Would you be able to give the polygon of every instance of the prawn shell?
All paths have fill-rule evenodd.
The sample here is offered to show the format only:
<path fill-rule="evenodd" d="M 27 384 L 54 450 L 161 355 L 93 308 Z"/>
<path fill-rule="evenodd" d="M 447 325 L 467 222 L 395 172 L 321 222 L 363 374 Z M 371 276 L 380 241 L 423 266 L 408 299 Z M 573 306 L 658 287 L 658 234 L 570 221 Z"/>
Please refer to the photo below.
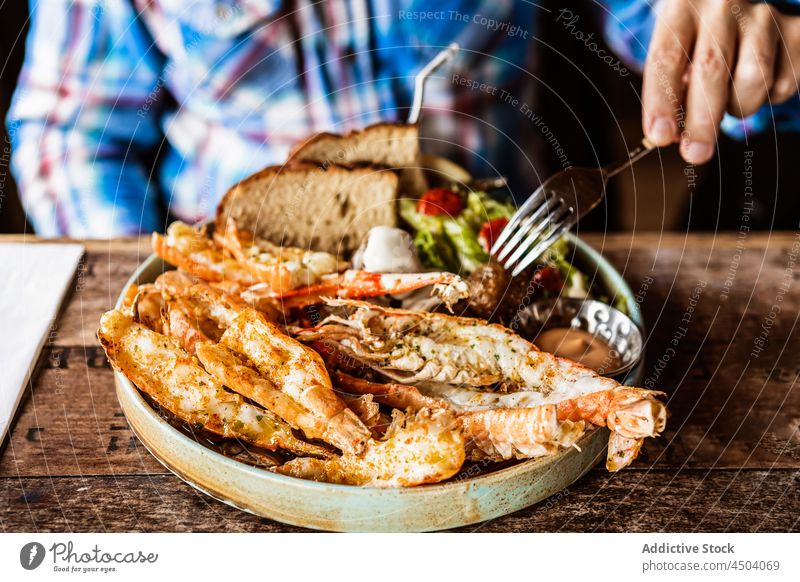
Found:
<path fill-rule="evenodd" d="M 233 220 L 229 219 L 223 232 L 214 232 L 214 241 L 236 259 L 241 265 L 247 269 L 253 278 L 266 284 L 271 293 L 282 294 L 302 285 L 314 282 L 324 275 L 339 272 L 338 258 L 331 254 L 295 247 L 280 246 L 264 240 L 257 241 L 251 232 L 238 228 Z"/>
<path fill-rule="evenodd" d="M 191 426 L 197 426 L 226 438 L 235 438 L 269 450 L 284 448 L 299 454 L 324 456 L 328 452 L 321 447 L 304 442 L 294 436 L 290 427 L 274 414 L 245 402 L 239 394 L 228 392 L 189 355 L 169 338 L 137 323 L 128 315 L 116 310 L 103 314 L 97 336 L 112 366 L 127 377 L 161 406 Z"/>
<path fill-rule="evenodd" d="M 323 439 L 346 452 L 358 453 L 362 451 L 371 432 L 334 392 L 331 381 L 320 355 L 283 333 L 277 325 L 268 321 L 255 310 L 249 309 L 237 317 L 223 335 L 220 343 L 247 358 L 261 374 L 278 386 L 313 414 L 324 420 L 328 425 Z"/>
<path fill-rule="evenodd" d="M 206 281 L 224 284 L 232 289 L 249 287 L 257 282 L 238 262 L 225 256 L 213 240 L 208 238 L 202 229 L 197 229 L 178 221 L 168 227 L 166 236 L 154 232 L 151 238 L 151 245 L 155 253 L 165 261 L 189 273 Z M 179 241 L 180 245 L 171 243 Z"/>
<path fill-rule="evenodd" d="M 496 461 L 533 458 L 552 455 L 575 444 L 584 432 L 585 422 L 558 421 L 556 408 L 553 404 L 530 408 L 502 409 L 473 412 L 462 414 L 459 418 L 472 460 L 486 459 Z"/>
<path fill-rule="evenodd" d="M 233 352 L 221 344 L 203 343 L 197 345 L 197 356 L 207 370 L 221 382 L 232 389 L 278 415 L 292 427 L 303 431 L 306 437 L 312 439 L 322 438 L 326 429 L 325 423 L 304 408 L 288 395 L 284 393 L 269 380 L 238 359 Z"/>
<path fill-rule="evenodd" d="M 395 409 L 393 422 L 383 440 L 370 439 L 363 453 L 358 455 L 346 453 L 339 457 L 323 460 L 295 459 L 278 468 L 278 472 L 297 477 L 333 483 L 382 487 L 405 487 L 439 482 L 450 478 L 460 470 L 466 457 L 465 440 L 454 414 L 448 411 L 424 409 L 415 414 L 405 415 Z"/>

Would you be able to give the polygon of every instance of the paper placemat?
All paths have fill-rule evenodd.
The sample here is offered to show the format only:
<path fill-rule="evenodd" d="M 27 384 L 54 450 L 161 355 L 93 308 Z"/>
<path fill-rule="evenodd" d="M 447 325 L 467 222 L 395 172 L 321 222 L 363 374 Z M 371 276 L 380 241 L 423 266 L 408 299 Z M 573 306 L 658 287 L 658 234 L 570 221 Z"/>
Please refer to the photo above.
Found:
<path fill-rule="evenodd" d="M 0 265 L 2 269 L 0 276 L 0 367 L 0 444 L 5 437 L 39 354 L 51 330 L 52 325 L 84 251 L 84 246 L 77 244 L 26 243 L 0 243 Z"/>

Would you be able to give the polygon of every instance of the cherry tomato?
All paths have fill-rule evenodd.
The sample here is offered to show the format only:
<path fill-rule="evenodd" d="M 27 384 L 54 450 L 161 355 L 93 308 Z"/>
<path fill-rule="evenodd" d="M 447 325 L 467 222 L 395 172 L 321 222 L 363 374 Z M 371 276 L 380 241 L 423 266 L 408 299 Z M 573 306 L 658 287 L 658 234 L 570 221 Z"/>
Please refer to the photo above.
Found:
<path fill-rule="evenodd" d="M 463 200 L 459 194 L 446 188 L 432 188 L 423 194 L 417 205 L 417 211 L 422 214 L 432 216 L 447 215 L 455 217 L 463 210 Z"/>
<path fill-rule="evenodd" d="M 504 217 L 498 217 L 483 224 L 479 232 L 478 240 L 485 250 L 488 252 L 502 231 L 508 223 L 508 219 Z"/>
<path fill-rule="evenodd" d="M 543 267 L 535 272 L 533 277 L 533 281 L 536 286 L 543 289 L 544 291 L 557 292 L 561 290 L 564 284 L 560 272 L 556 267 L 549 266 L 547 267 Z"/>

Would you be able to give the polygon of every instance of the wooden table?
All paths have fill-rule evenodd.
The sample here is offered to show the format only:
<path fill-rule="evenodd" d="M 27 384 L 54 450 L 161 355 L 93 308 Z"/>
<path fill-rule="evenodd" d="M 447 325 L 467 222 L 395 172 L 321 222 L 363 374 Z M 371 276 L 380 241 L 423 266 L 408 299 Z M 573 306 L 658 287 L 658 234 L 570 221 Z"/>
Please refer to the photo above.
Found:
<path fill-rule="evenodd" d="M 644 453 L 630 469 L 611 475 L 601 466 L 551 499 L 539 505 L 465 530 L 496 531 L 784 531 L 800 529 L 800 390 L 796 389 L 800 372 L 800 233 L 736 234 L 646 234 L 585 237 L 621 271 L 643 305 L 647 328 L 646 384 L 667 391 L 672 414 L 664 437 L 647 443 Z M 116 400 L 112 372 L 94 336 L 101 313 L 113 305 L 125 280 L 149 251 L 146 239 L 89 243 L 72 292 L 54 328 L 0 458 L 0 524 L 4 531 L 280 531 L 297 529 L 240 512 L 195 491 L 161 466 L 133 436 Z"/>

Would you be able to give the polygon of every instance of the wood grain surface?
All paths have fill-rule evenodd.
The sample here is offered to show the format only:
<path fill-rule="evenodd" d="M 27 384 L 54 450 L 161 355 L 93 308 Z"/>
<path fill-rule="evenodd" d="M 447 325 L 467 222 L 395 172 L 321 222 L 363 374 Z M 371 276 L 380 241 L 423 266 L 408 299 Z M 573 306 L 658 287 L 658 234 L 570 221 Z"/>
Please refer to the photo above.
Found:
<path fill-rule="evenodd" d="M 790 531 L 800 529 L 800 332 L 800 234 L 638 234 L 584 237 L 619 269 L 640 301 L 646 321 L 647 351 L 644 386 L 668 392 L 671 415 L 665 436 L 648 442 L 642 455 L 630 469 L 611 475 L 600 467 L 553 498 L 527 510 L 464 529 L 484 531 Z M 237 511 L 195 491 L 163 468 L 133 436 L 115 398 L 112 372 L 94 336 L 101 313 L 113 306 L 125 280 L 149 252 L 147 239 L 90 242 L 63 310 L 56 321 L 0 457 L 0 522 L 3 531 L 295 531 L 290 527 Z"/>

